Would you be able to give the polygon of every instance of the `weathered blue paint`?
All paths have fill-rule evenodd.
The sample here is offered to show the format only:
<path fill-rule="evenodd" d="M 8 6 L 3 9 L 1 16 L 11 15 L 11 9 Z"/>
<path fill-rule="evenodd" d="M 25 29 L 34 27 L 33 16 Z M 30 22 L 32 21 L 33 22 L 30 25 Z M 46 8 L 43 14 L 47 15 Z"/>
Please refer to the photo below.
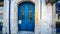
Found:
<path fill-rule="evenodd" d="M 33 3 L 29 2 L 24 2 L 18 5 L 18 30 L 21 31 L 34 31 L 35 25 L 35 5 Z M 30 14 L 32 14 L 32 18 L 30 22 L 29 19 L 29 13 L 30 7 L 31 5 L 31 9 L 32 13 Z M 22 19 L 22 11 L 24 11 L 24 18 Z M 19 24 L 19 20 L 22 20 L 22 22 L 23 23 Z M 23 6 L 23 10 L 22 8 Z"/>

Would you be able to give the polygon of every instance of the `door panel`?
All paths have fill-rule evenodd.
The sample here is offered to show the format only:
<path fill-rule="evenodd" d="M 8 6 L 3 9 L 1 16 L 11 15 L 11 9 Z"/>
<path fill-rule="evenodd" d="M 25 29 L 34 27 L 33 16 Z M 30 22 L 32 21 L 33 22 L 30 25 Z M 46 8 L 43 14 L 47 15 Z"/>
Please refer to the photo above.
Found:
<path fill-rule="evenodd" d="M 21 23 L 18 24 L 18 26 L 19 28 L 17 29 L 22 30 L 26 30 L 26 23 L 24 23 L 25 21 L 25 6 L 26 5 L 22 4 L 18 6 L 18 22 L 22 21 L 21 22 Z M 24 12 L 24 16 L 23 14 Z"/>
<path fill-rule="evenodd" d="M 28 19 L 29 17 L 28 29 L 28 30 L 32 31 L 31 30 L 35 31 L 34 30 L 35 23 L 34 25 L 35 21 L 35 14 L 34 10 L 35 12 L 35 8 L 31 3 L 29 6 L 29 14 Z"/>
<path fill-rule="evenodd" d="M 20 32 L 21 30 L 24 31 L 34 31 L 35 23 L 35 15 L 34 17 L 35 13 L 35 7 L 33 3 L 29 2 L 24 2 L 18 5 L 18 28 Z M 21 23 L 20 24 L 20 22 L 21 22 Z"/>

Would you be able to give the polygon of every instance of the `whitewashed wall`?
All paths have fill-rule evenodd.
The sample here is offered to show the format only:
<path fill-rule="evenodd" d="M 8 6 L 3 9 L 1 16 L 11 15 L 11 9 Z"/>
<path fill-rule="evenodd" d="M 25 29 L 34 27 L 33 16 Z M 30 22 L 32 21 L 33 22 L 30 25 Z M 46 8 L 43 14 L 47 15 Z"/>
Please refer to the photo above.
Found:
<path fill-rule="evenodd" d="M 15 15 L 14 14 L 15 11 L 13 10 L 15 9 L 14 6 L 16 0 L 11 0 L 11 17 L 10 15 L 11 19 L 10 17 L 11 25 L 11 34 L 17 34 L 18 31 L 17 30 L 18 25 L 17 24 L 14 20 Z M 16 17 L 17 17 L 17 16 L 16 15 Z"/>
<path fill-rule="evenodd" d="M 36 17 L 35 22 L 35 34 L 52 34 L 52 27 L 51 29 L 52 22 L 52 5 L 50 4 L 46 5 L 45 0 L 42 0 L 42 6 L 42 11 L 40 11 L 41 8 L 39 8 L 40 6 L 40 0 L 31 0 L 35 2 L 35 19 Z M 15 5 L 16 1 L 18 2 L 18 0 L 12 0 L 11 1 L 11 18 L 10 16 L 11 20 L 10 19 L 11 23 L 11 34 L 17 34 L 18 32 L 17 17 L 17 11 L 16 13 L 17 9 L 17 5 L 16 3 Z M 5 24 L 7 28 L 7 33 L 9 33 L 9 28 L 8 24 L 9 22 L 8 18 L 9 14 L 8 16 L 9 12 L 8 14 L 9 10 L 9 4 L 8 0 L 5 0 L 5 11 L 6 9 L 5 17 L 6 15 L 5 19 L 8 19 L 4 21 L 7 22 Z M 42 19 L 39 18 L 42 17 Z M 42 12 L 41 14 L 39 13 Z M 19 0 L 19 1 L 20 1 L 21 0 Z M 40 16 L 41 15 L 43 16 Z"/>
<path fill-rule="evenodd" d="M 42 14 L 41 18 L 42 16 L 41 23 L 41 34 L 52 34 L 52 6 L 49 2 L 46 6 L 46 4 L 45 0 L 42 0 Z"/>
<path fill-rule="evenodd" d="M 4 18 L 3 29 L 3 34 L 8 33 L 9 34 L 9 1 L 8 0 L 4 0 Z"/>

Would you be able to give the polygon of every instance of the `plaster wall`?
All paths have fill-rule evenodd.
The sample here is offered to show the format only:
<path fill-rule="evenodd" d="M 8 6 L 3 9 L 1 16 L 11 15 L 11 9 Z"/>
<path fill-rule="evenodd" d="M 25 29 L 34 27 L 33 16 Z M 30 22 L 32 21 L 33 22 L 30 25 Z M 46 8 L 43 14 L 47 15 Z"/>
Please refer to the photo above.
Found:
<path fill-rule="evenodd" d="M 8 33 L 9 34 L 9 1 L 8 0 L 4 0 L 4 8 L 3 12 L 4 10 L 3 19 L 4 19 L 3 22 L 3 34 Z"/>
<path fill-rule="evenodd" d="M 52 4 L 50 3 L 49 2 L 46 6 L 46 1 L 44 0 L 42 0 L 42 14 L 41 18 L 42 16 L 41 20 L 41 24 L 40 22 L 41 26 L 41 34 L 52 34 Z"/>

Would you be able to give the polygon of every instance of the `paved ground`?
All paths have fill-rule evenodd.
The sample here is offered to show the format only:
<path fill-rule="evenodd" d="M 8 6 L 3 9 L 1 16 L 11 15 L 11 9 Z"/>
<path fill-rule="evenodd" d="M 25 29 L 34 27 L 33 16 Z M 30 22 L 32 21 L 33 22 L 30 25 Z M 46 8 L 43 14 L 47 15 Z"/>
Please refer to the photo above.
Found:
<path fill-rule="evenodd" d="M 26 31 L 22 31 L 18 32 L 18 34 L 36 34 L 34 32 Z"/>

